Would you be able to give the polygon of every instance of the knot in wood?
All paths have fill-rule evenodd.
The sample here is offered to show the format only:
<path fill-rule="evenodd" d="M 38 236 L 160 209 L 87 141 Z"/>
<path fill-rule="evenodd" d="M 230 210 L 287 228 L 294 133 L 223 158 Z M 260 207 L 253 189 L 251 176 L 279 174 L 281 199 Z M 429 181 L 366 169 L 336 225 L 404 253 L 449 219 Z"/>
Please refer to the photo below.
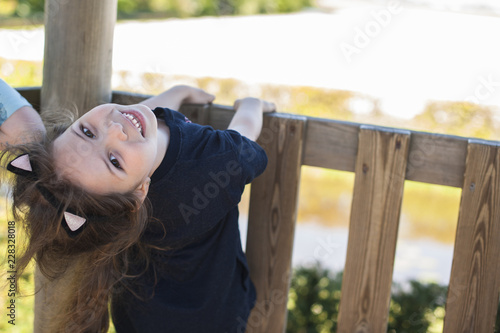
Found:
<path fill-rule="evenodd" d="M 397 139 L 396 140 L 395 147 L 396 149 L 400 149 L 401 147 L 401 139 L 399 138 Z"/>
<path fill-rule="evenodd" d="M 365 163 L 363 163 L 362 170 L 365 175 L 367 173 L 369 169 L 369 168 L 367 164 Z"/>
<path fill-rule="evenodd" d="M 290 133 L 293 134 L 294 134 L 296 129 L 295 125 L 291 124 L 293 125 L 290 125 Z"/>
<path fill-rule="evenodd" d="M 471 184 L 469 188 L 471 192 L 474 192 L 475 188 L 475 183 L 474 182 L 472 183 Z"/>

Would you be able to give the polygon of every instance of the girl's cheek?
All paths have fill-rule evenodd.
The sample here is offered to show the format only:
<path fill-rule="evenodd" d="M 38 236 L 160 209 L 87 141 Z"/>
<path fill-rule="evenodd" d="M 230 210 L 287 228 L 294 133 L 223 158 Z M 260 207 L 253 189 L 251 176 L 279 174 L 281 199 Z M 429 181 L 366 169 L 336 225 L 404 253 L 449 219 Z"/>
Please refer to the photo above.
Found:
<path fill-rule="evenodd" d="M 76 153 L 82 157 L 82 158 L 86 158 L 90 156 L 92 152 L 91 149 L 90 144 L 86 142 L 79 142 L 76 147 Z"/>

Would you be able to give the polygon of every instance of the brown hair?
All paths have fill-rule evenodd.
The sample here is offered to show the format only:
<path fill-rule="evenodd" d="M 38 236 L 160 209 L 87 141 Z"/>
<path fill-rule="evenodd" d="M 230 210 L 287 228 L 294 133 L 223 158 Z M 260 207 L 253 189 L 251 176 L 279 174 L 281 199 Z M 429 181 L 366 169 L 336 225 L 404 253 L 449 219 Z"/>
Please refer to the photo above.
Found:
<path fill-rule="evenodd" d="M 147 250 L 138 242 L 148 220 L 149 205 L 147 200 L 142 204 L 133 192 L 121 194 L 99 195 L 91 194 L 62 178 L 56 173 L 52 153 L 52 142 L 67 126 L 54 129 L 51 135 L 45 137 L 39 142 L 7 147 L 0 155 L 3 167 L 15 157 L 25 153 L 29 154 L 30 160 L 37 168 L 37 179 L 33 181 L 21 176 L 4 176 L 9 183 L 12 197 L 12 210 L 16 223 L 20 223 L 25 228 L 27 245 L 22 253 L 17 255 L 17 274 L 21 274 L 33 257 L 44 278 L 48 281 L 64 282 L 66 286 L 63 294 L 54 295 L 55 306 L 45 329 L 52 332 L 106 332 L 109 325 L 108 302 L 112 289 L 126 277 L 132 258 L 146 267 L 148 262 Z M 76 237 L 70 237 L 62 225 L 62 211 L 68 209 L 88 219 L 84 228 Z M 47 201 L 37 188 L 38 183 L 53 194 L 63 209 L 57 209 Z"/>

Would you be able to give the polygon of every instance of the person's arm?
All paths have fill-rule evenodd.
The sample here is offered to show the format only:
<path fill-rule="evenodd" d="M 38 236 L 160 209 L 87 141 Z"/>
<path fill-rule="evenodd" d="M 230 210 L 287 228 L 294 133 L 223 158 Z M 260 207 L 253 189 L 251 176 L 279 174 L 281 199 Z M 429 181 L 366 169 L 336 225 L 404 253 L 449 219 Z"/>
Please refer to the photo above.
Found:
<path fill-rule="evenodd" d="M 237 131 L 242 135 L 254 141 L 256 141 L 260 134 L 262 127 L 263 112 L 273 112 L 276 108 L 274 103 L 269 102 L 255 98 L 250 97 L 238 100 L 233 104 L 236 112 L 228 127 L 230 129 Z"/>
<path fill-rule="evenodd" d="M 152 97 L 141 102 L 140 104 L 144 104 L 154 110 L 156 107 L 164 107 L 175 110 L 179 110 L 179 109 L 182 104 L 205 104 L 210 103 L 214 100 L 214 96 L 200 89 L 188 86 L 183 85 L 179 85 L 172 88 L 158 95 Z"/>
<path fill-rule="evenodd" d="M 0 127 L 0 151 L 7 145 L 11 145 L 32 142 L 40 139 L 45 132 L 45 128 L 38 112 L 30 106 L 23 106 L 17 110 L 8 118 L 5 121 Z"/>
<path fill-rule="evenodd" d="M 4 81 L 0 78 L 0 150 L 8 144 L 14 144 L 30 142 L 39 139 L 40 135 L 45 132 L 43 123 L 37 111 L 33 109 L 30 103 Z"/>

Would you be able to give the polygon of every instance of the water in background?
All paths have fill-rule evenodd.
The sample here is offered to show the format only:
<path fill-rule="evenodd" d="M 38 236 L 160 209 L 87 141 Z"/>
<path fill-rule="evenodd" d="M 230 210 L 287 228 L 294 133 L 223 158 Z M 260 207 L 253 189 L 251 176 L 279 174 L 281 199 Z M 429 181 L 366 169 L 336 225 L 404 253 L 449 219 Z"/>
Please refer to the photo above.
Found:
<path fill-rule="evenodd" d="M 453 253 L 454 241 L 461 190 L 448 187 L 422 184 L 406 181 L 400 223 L 393 278 L 395 281 L 402 282 L 414 279 L 426 282 L 437 282 L 446 286 L 449 282 Z M 295 234 L 293 258 L 293 266 L 312 266 L 318 262 L 336 272 L 344 268 L 347 248 L 349 217 L 354 177 L 352 173 L 333 171 L 309 167 L 302 167 L 302 178 L 299 199 L 298 221 Z M 240 208 L 242 212 L 240 222 L 243 243 L 246 239 L 247 217 L 247 193 Z"/>

